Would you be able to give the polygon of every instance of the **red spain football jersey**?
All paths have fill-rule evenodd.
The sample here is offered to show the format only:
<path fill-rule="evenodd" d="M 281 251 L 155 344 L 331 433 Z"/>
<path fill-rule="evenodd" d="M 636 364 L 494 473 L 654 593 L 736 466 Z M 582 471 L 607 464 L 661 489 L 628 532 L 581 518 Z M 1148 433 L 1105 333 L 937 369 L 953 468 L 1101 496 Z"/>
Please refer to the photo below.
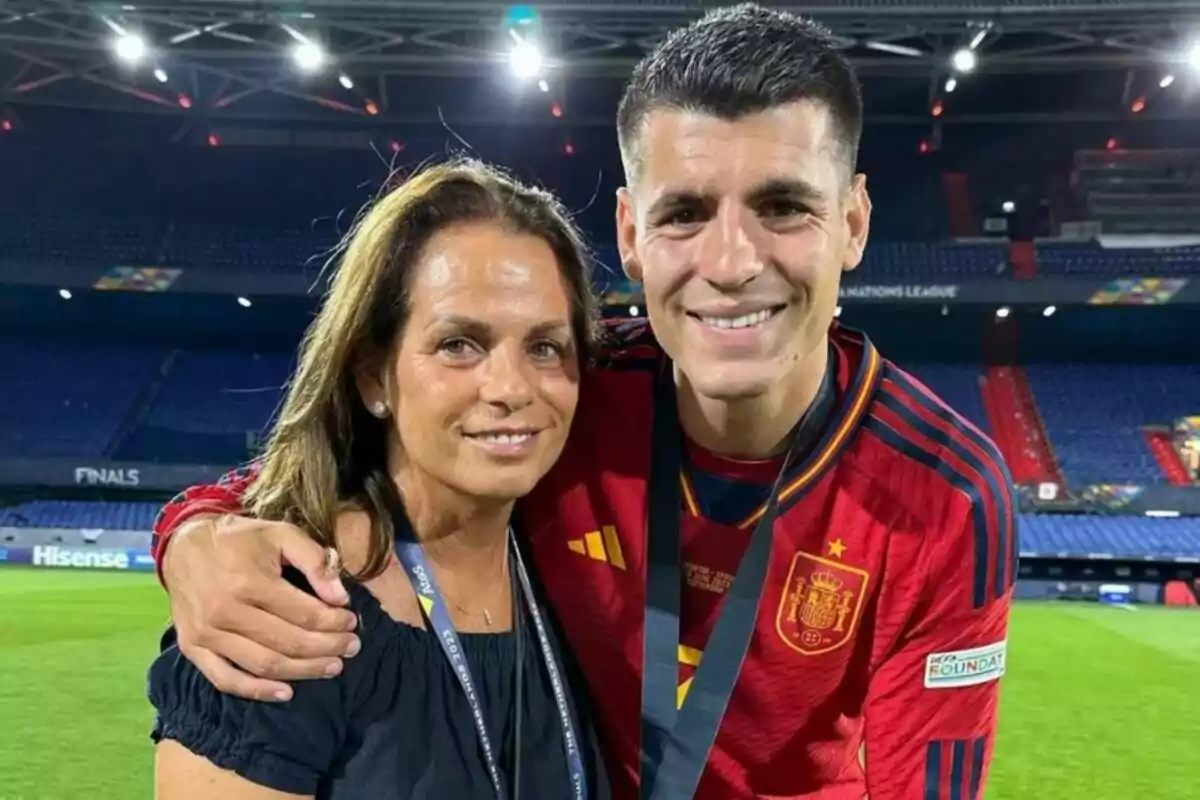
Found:
<path fill-rule="evenodd" d="M 1006 629 L 1017 551 L 1010 479 L 993 444 L 908 375 L 880 357 L 866 337 L 835 326 L 832 335 L 838 398 L 819 443 L 790 466 L 781 489 L 768 576 L 749 649 L 696 796 L 702 800 L 738 798 L 807 798 L 813 800 L 973 800 L 981 796 L 996 725 L 998 680 L 1004 669 Z M 646 329 L 633 329 L 587 381 L 569 445 L 560 461 L 519 510 L 521 531 L 528 537 L 538 574 L 591 692 L 616 798 L 636 800 L 639 762 L 646 527 L 655 377 L 663 362 Z M 677 703 L 686 703 L 693 675 L 780 464 L 730 461 L 690 445 L 681 475 L 682 588 Z M 196 512 L 237 510 L 249 473 L 242 472 L 219 486 L 193 488 L 167 507 L 155 530 L 162 535 Z"/>

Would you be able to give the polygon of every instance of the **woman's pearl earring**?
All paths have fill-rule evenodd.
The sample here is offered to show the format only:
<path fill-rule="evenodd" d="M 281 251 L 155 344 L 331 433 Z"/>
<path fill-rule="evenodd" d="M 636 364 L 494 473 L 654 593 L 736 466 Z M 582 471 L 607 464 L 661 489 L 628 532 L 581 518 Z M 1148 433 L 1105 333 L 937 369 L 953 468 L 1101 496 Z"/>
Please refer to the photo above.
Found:
<path fill-rule="evenodd" d="M 370 409 L 371 413 L 376 417 L 382 419 L 386 417 L 388 413 L 387 405 L 382 401 L 377 400 L 372 405 Z"/>

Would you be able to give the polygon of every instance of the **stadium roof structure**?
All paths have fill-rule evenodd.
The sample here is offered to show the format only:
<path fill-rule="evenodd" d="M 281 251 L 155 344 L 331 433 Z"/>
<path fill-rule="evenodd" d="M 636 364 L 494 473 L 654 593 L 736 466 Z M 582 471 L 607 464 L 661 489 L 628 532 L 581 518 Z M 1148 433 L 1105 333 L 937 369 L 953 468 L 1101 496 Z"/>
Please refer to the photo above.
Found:
<path fill-rule="evenodd" d="M 0 0 L 0 107 L 49 106 L 198 116 L 211 121 L 250 119 L 408 123 L 436 121 L 443 107 L 420 98 L 435 90 L 442 97 L 508 73 L 509 27 L 526 25 L 545 49 L 544 90 L 556 107 L 570 103 L 571 125 L 611 125 L 614 98 L 632 65 L 669 30 L 722 3 L 681 0 L 579 0 L 520 6 L 494 0 L 322 0 L 315 2 L 274 2 L 270 0 L 137 0 L 109 2 L 74 0 Z M 828 25 L 868 83 L 868 120 L 873 123 L 957 123 L 1152 120 L 1200 117 L 1186 97 L 1200 82 L 1187 56 L 1197 14 L 1194 0 L 816 0 L 812 3 L 763 3 L 796 8 Z M 133 69 L 113 57 L 113 39 L 124 32 L 142 36 L 148 47 L 140 69 Z M 325 69 L 305 76 L 291 66 L 288 51 L 308 40 L 327 53 Z M 952 53 L 968 46 L 978 55 L 978 69 L 956 78 L 958 93 L 948 94 Z M 511 121 L 527 124 L 552 123 L 551 115 L 522 113 Z M 1168 94 L 1159 88 L 1169 74 L 1182 87 Z"/>

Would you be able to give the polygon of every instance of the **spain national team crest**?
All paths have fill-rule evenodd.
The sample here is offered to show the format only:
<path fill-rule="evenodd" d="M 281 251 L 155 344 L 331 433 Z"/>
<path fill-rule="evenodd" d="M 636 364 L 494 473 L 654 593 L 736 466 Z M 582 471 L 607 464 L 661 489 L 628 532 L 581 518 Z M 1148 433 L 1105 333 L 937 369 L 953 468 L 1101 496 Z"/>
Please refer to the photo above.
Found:
<path fill-rule="evenodd" d="M 864 570 L 800 551 L 793 558 L 776 618 L 776 629 L 786 644 L 804 655 L 817 655 L 837 649 L 849 640 L 859 622 L 866 595 L 869 574 Z"/>

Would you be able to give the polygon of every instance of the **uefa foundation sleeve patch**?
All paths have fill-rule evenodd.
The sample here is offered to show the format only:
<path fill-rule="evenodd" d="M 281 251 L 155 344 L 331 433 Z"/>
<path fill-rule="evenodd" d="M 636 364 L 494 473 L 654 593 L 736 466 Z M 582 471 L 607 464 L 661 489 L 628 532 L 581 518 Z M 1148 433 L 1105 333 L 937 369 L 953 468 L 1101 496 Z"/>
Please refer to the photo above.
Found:
<path fill-rule="evenodd" d="M 966 650 L 931 654 L 926 658 L 924 685 L 929 689 L 952 688 L 971 686 L 997 680 L 1004 674 L 1005 668 L 1007 640 L 994 644 Z"/>

